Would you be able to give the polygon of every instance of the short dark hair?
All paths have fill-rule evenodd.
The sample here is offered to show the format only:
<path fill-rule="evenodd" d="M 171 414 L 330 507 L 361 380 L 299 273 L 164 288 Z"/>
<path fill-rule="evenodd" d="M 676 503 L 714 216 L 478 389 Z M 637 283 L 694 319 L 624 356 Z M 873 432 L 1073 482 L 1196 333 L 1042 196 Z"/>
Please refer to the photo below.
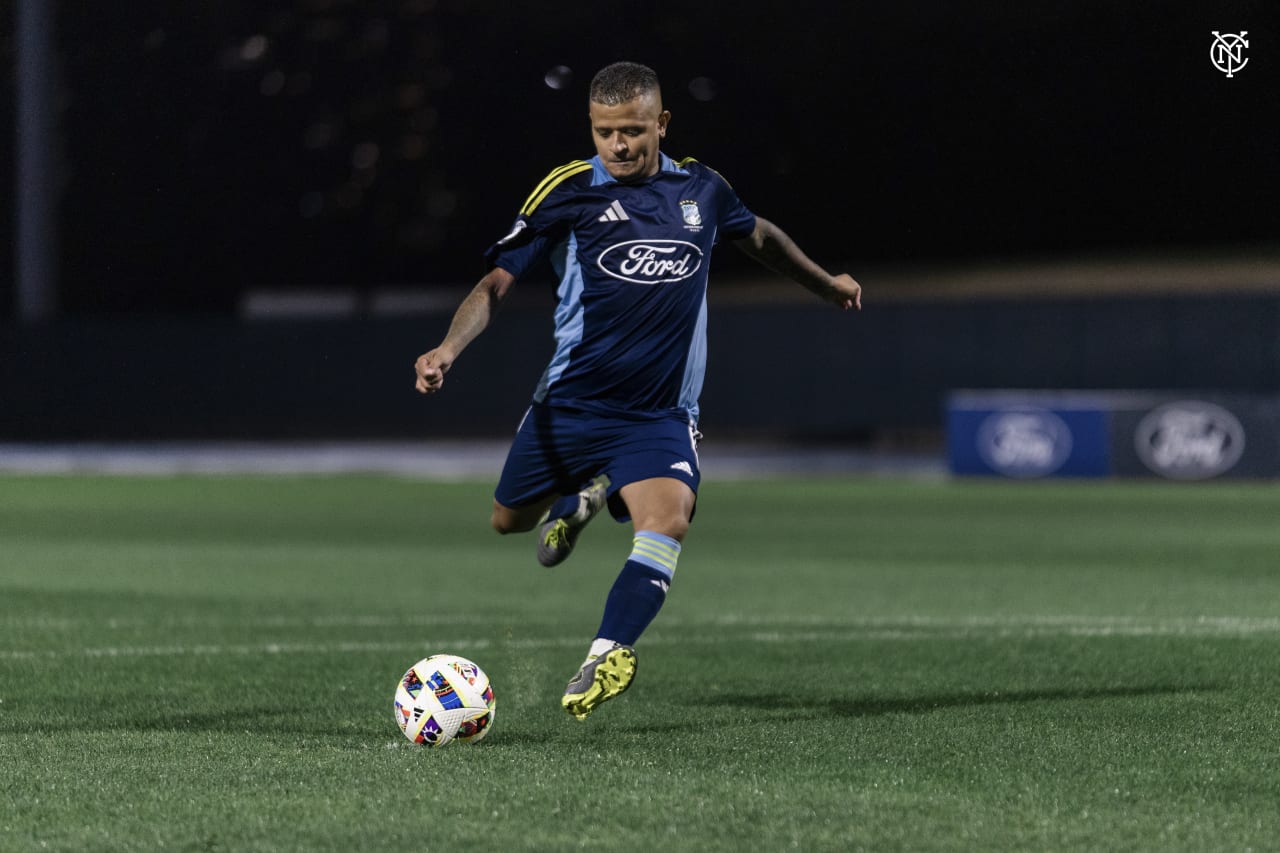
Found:
<path fill-rule="evenodd" d="M 653 92 L 660 94 L 660 86 L 656 71 L 644 65 L 625 61 L 611 64 L 598 71 L 591 82 L 590 91 L 590 101 L 606 105 L 613 106 L 627 102 L 641 95 Z"/>

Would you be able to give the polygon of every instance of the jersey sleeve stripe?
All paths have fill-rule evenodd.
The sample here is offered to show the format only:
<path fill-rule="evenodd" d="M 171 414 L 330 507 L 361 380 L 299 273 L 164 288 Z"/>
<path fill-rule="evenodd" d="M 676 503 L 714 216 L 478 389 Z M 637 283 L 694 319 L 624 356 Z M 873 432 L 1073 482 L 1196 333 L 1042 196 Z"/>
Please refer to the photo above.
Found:
<path fill-rule="evenodd" d="M 557 186 L 569 177 L 592 168 L 591 164 L 586 161 L 576 160 L 552 171 L 535 189 L 526 200 L 519 213 L 530 216 L 537 207 L 550 193 Z"/>
<path fill-rule="evenodd" d="M 732 185 L 725 179 L 723 175 L 713 168 L 701 163 L 693 157 L 686 157 L 678 161 L 677 160 L 677 165 L 683 168 L 687 166 L 691 163 L 699 163 L 702 167 L 707 169 L 718 176 L 728 186 L 732 189 Z"/>
<path fill-rule="evenodd" d="M 563 173 L 572 168 L 583 165 L 586 161 L 575 160 L 554 169 L 540 182 L 526 200 L 525 204 L 526 208 L 546 187 Z"/>

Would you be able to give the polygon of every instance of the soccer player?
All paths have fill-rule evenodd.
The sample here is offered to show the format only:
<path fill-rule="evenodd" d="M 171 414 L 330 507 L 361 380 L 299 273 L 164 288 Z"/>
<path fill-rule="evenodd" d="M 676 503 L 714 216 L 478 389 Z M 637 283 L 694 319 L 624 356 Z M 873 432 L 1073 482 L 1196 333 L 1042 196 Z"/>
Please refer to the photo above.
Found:
<path fill-rule="evenodd" d="M 630 519 L 634 528 L 633 548 L 607 597 L 596 638 L 562 698 L 562 706 L 579 720 L 629 687 L 636 673 L 635 643 L 663 605 L 694 510 L 700 475 L 697 447 L 698 399 L 704 375 L 708 264 L 714 244 L 723 239 L 841 309 L 860 308 L 861 287 L 850 275 L 832 275 L 808 258 L 780 228 L 748 210 L 722 176 L 691 158 L 675 161 L 659 150 L 672 116 L 663 106 L 658 77 L 649 67 L 621 61 L 599 70 L 589 89 L 589 119 L 597 155 L 553 169 L 529 194 L 510 232 L 485 252 L 490 268 L 458 308 L 443 341 L 415 361 L 417 391 L 434 394 L 465 347 L 486 328 L 514 283 L 534 265 L 548 258 L 560 280 L 554 317 L 556 348 L 516 434 L 495 492 L 491 524 L 501 534 L 538 529 L 537 557 L 545 567 L 566 559 L 585 525 L 606 506 L 619 522 Z"/>

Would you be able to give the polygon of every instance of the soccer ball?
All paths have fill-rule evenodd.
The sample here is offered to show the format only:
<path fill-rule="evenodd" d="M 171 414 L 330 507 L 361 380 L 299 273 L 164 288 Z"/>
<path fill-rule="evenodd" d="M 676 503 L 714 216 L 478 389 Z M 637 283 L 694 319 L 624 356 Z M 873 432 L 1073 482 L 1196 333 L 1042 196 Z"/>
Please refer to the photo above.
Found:
<path fill-rule="evenodd" d="M 487 675 L 472 661 L 455 655 L 437 654 L 419 661 L 406 672 L 397 686 L 394 703 L 395 720 L 404 735 L 412 742 L 441 748 L 454 740 L 475 743 L 484 738 L 492 726 L 496 705 L 494 694 Z"/>

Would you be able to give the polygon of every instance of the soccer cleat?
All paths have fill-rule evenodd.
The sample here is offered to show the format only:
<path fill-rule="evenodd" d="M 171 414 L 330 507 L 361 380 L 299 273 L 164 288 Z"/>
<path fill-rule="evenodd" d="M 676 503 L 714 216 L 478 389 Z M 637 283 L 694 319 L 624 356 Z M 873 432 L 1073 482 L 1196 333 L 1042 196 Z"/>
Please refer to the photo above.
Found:
<path fill-rule="evenodd" d="M 609 478 L 603 474 L 592 480 L 588 486 L 578 493 L 578 509 L 568 516 L 548 521 L 549 511 L 543 518 L 538 529 L 537 557 L 540 564 L 546 567 L 553 567 L 564 561 L 570 554 L 582 529 L 606 504 Z"/>
<path fill-rule="evenodd" d="M 579 720 L 585 720 L 590 713 L 601 704 L 619 695 L 628 689 L 634 678 L 637 666 L 637 659 L 633 647 L 617 644 L 612 649 L 599 656 L 588 659 L 568 685 L 562 700 L 562 707 Z"/>

